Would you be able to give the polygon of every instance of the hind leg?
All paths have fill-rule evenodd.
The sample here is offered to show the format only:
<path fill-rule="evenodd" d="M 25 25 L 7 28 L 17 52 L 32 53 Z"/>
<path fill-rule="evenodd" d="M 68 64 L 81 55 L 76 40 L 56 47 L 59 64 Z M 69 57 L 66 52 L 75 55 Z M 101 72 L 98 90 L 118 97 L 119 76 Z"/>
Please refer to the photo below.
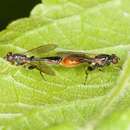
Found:
<path fill-rule="evenodd" d="M 89 68 L 85 67 L 85 76 L 84 83 L 82 84 L 86 85 L 87 80 L 88 76 L 88 69 Z"/>
<path fill-rule="evenodd" d="M 40 71 L 40 74 L 43 80 L 46 81 L 46 80 L 43 73 Z"/>
<path fill-rule="evenodd" d="M 46 80 L 43 73 L 38 69 L 43 80 L 46 81 Z M 32 65 L 27 68 L 31 70 L 36 68 L 37 70 L 37 67 L 33 65 Z"/>
<path fill-rule="evenodd" d="M 85 86 L 88 78 L 88 72 L 93 70 L 95 69 L 91 66 L 87 67 L 85 67 L 85 77 L 84 84 Z"/>
<path fill-rule="evenodd" d="M 88 73 L 89 71 L 93 71 L 95 68 L 95 66 L 87 66 L 89 67 L 85 67 L 85 77 L 84 84 L 85 86 L 88 78 Z"/>

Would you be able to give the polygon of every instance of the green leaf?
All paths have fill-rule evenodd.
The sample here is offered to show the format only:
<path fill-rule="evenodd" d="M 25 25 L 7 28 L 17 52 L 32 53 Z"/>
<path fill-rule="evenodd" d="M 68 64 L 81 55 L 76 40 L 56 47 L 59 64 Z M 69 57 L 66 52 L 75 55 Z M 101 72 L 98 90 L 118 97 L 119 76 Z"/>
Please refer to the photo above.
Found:
<path fill-rule="evenodd" d="M 84 1 L 76 0 L 62 0 L 64 1 L 56 0 L 44 0 L 43 3 L 37 5 L 32 11 L 29 18 L 20 19 L 10 24 L 4 31 L 0 32 L 0 78 L 0 129 L 24 130 L 34 129 L 59 130 L 74 130 L 78 129 L 89 130 L 113 130 L 117 129 L 125 130 L 129 128 L 129 117 L 130 113 L 129 109 L 130 99 L 129 81 L 130 71 L 130 57 L 128 53 L 130 50 L 130 7 L 129 9 L 130 1 L 128 0 L 82 0 Z M 102 53 L 115 54 L 120 57 L 120 61 L 118 65 L 112 65 L 103 68 L 103 71 L 96 70 L 89 73 L 86 85 L 83 84 L 85 76 L 84 65 L 73 68 L 65 68 L 61 66 L 49 66 L 56 72 L 56 76 L 45 75 L 46 82 L 43 80 L 37 70 L 29 70 L 21 66 L 13 66 L 2 58 L 8 53 L 6 52 L 14 52 L 21 53 L 27 50 L 46 44 L 51 44 L 53 43 L 58 45 L 57 51 L 61 49 L 65 49 L 82 51 L 99 54 Z"/>

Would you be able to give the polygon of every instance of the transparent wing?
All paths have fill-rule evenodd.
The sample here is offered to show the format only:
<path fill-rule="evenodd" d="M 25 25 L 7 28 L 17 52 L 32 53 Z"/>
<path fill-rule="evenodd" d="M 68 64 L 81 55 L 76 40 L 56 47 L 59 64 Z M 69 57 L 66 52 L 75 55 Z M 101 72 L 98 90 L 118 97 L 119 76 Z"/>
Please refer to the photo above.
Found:
<path fill-rule="evenodd" d="M 88 53 L 84 52 L 80 52 L 68 51 L 60 51 L 56 53 L 58 54 L 56 55 L 64 57 L 65 56 L 71 55 L 75 55 L 83 57 L 94 57 L 98 54 Z"/>
<path fill-rule="evenodd" d="M 53 50 L 58 46 L 55 44 L 45 44 L 47 45 L 40 46 L 38 47 L 25 52 L 24 51 L 25 56 L 27 54 L 36 54 L 36 55 L 49 52 L 49 51 Z"/>
<path fill-rule="evenodd" d="M 30 65 L 35 66 L 36 66 L 37 69 L 41 72 L 45 73 L 49 75 L 55 76 L 55 72 L 51 69 L 52 68 L 47 65 L 42 61 L 41 62 L 37 61 L 34 61 L 30 63 Z"/>
<path fill-rule="evenodd" d="M 56 53 L 58 54 L 56 55 L 62 56 L 74 54 L 83 55 L 87 54 L 83 52 L 79 52 L 69 51 L 60 51 Z"/>

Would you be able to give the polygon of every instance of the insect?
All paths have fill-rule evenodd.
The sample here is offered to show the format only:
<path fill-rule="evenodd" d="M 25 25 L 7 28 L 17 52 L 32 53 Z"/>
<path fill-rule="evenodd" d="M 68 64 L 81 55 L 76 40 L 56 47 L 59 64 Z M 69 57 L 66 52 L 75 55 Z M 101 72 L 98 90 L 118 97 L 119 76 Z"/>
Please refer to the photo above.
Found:
<path fill-rule="evenodd" d="M 89 54 L 82 52 L 75 52 L 67 51 L 69 52 L 65 51 L 67 52 L 59 52 L 56 54 L 60 57 L 58 62 L 57 63 L 65 67 L 74 67 L 79 65 L 83 63 L 87 63 L 88 64 L 85 68 L 85 75 L 86 73 L 85 81 L 85 83 L 88 75 L 88 71 L 92 71 L 96 69 L 102 70 L 100 69 L 105 66 L 109 66 L 111 64 L 117 64 L 120 58 L 114 54 Z"/>
<path fill-rule="evenodd" d="M 59 64 L 65 67 L 74 67 L 82 63 L 87 63 L 89 64 L 88 69 L 89 70 L 91 71 L 95 69 L 110 65 L 111 63 L 113 64 L 117 64 L 120 58 L 114 54 L 108 55 L 110 54 L 90 54 L 82 52 L 75 52 L 67 51 L 69 52 L 65 51 L 67 52 L 57 52 L 57 56 L 53 57 L 49 57 L 47 59 L 47 57 L 45 58 L 47 62 Z M 54 61 L 58 61 L 56 62 L 52 62 L 52 58 Z"/>
<path fill-rule="evenodd" d="M 44 78 L 43 75 L 43 73 L 50 75 L 55 75 L 55 72 L 44 62 L 43 58 L 39 58 L 32 56 L 30 56 L 30 57 L 26 55 L 31 54 L 37 54 L 35 55 L 39 54 L 38 55 L 42 53 L 46 53 L 53 50 L 58 46 L 54 44 L 48 44 L 32 49 L 21 54 L 20 53 L 16 53 L 8 52 L 6 56 L 3 58 L 5 59 L 12 64 L 18 66 L 27 66 L 29 70 L 30 69 L 35 69 L 39 70 L 42 77 Z"/>

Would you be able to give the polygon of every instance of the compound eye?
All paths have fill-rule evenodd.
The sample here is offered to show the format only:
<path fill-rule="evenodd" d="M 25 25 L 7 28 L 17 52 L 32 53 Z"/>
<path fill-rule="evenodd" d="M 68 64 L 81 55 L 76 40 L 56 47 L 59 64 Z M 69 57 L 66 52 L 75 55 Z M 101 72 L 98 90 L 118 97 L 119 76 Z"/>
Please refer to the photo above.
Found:
<path fill-rule="evenodd" d="M 114 64 L 118 63 L 118 59 L 116 58 L 115 57 L 112 61 L 113 65 Z"/>
<path fill-rule="evenodd" d="M 12 59 L 14 58 L 10 55 L 11 56 L 8 56 L 7 60 L 10 61 L 14 60 Z"/>

